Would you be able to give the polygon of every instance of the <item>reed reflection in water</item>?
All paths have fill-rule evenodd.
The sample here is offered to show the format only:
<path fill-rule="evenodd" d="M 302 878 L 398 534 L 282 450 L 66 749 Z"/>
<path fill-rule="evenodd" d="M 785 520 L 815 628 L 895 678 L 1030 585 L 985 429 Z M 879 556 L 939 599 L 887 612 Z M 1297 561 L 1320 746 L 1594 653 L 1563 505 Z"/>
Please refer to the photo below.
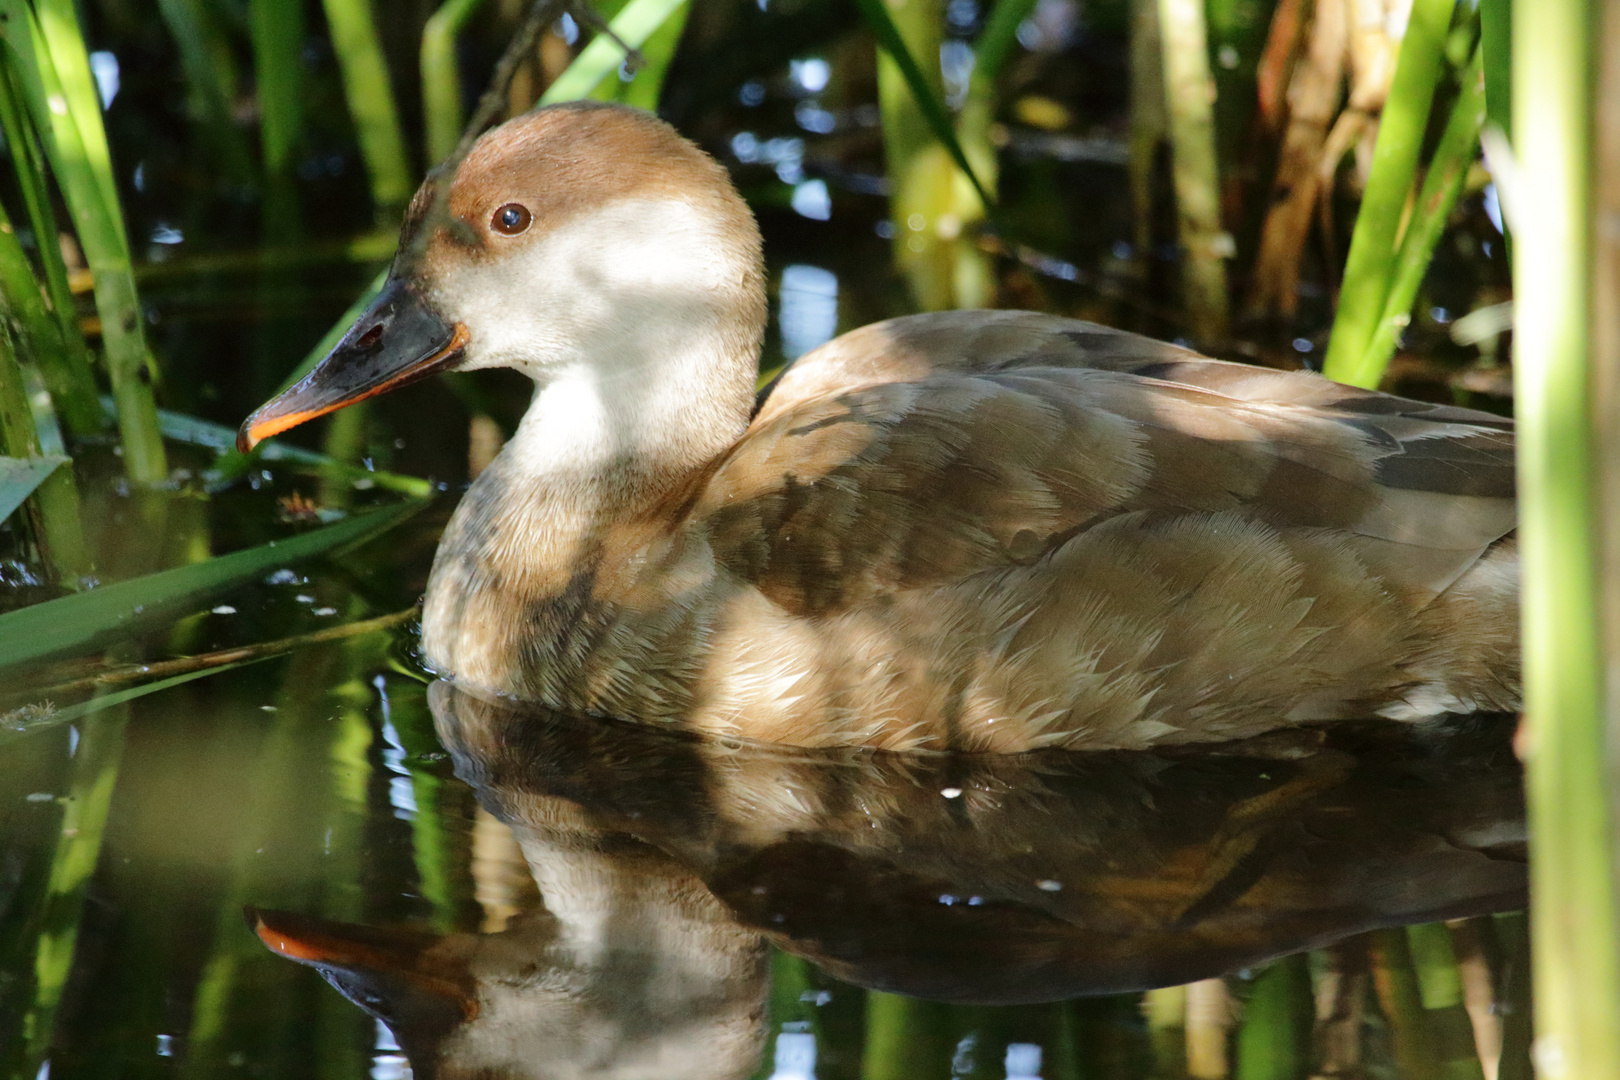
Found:
<path fill-rule="evenodd" d="M 839 980 L 877 991 L 867 1009 L 921 1034 L 905 1046 L 916 1075 L 934 1074 L 920 1059 L 952 1048 L 925 1049 L 930 1001 L 1006 1006 L 1191 983 L 1372 929 L 1521 908 L 1525 901 L 1523 806 L 1508 717 L 1405 725 L 1350 725 L 1180 751 L 961 756 L 815 751 L 702 739 L 615 722 L 516 709 L 437 683 L 428 691 L 438 735 L 485 809 L 511 829 L 543 902 L 494 933 L 438 935 L 356 925 L 274 910 L 250 913 L 261 940 L 286 957 L 316 966 L 349 999 L 389 1023 L 419 1075 L 742 1077 L 759 1070 L 772 1024 L 784 1035 L 815 1034 L 811 1021 L 783 1023 L 782 982 L 813 1006 L 819 995 L 800 960 Z M 1025 1042 L 1003 1022 L 1000 1048 L 978 1047 L 985 1076 L 1030 1065 Z M 796 1038 L 774 1047 L 779 1075 L 809 1075 L 814 1046 Z M 1071 1030 L 1046 1032 L 1048 1077 L 1071 1074 Z M 866 1032 L 866 1074 L 875 1076 L 876 1035 Z M 767 942 L 782 951 L 769 972 Z"/>

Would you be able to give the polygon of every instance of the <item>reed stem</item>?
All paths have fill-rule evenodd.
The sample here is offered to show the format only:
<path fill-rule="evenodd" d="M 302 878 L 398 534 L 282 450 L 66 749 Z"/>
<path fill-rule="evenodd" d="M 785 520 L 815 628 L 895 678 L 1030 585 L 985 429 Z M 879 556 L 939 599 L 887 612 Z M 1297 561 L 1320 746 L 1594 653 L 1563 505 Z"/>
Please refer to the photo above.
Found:
<path fill-rule="evenodd" d="M 1604 673 L 1599 620 L 1600 580 L 1591 375 L 1594 87 L 1593 43 L 1602 8 L 1581 0 L 1517 0 L 1513 13 L 1513 132 L 1519 190 L 1514 193 L 1515 393 L 1521 521 L 1527 804 L 1531 840 L 1531 903 L 1538 1072 L 1550 1077 L 1601 1078 L 1620 1076 L 1620 970 L 1604 702 Z"/>
<path fill-rule="evenodd" d="M 1205 12 L 1202 0 L 1158 0 L 1158 21 L 1162 54 L 1182 262 L 1183 303 L 1194 338 L 1203 342 L 1220 342 L 1228 332 L 1228 297 L 1225 259 L 1234 254 L 1232 236 L 1223 229 L 1220 213 L 1220 194 L 1213 109 L 1214 83 L 1210 70 Z"/>
<path fill-rule="evenodd" d="M 918 1077 L 946 1076 L 950 1074 L 951 1043 L 946 1024 L 949 1014 L 949 1006 L 889 993 L 871 991 L 867 994 L 866 1033 L 861 1070 L 861 1080 L 911 1080 Z"/>
<path fill-rule="evenodd" d="M 1381 114 L 1368 180 L 1354 228 L 1324 368 L 1327 377 L 1353 385 L 1374 386 L 1383 371 L 1367 364 L 1371 346 L 1390 295 L 1401 238 L 1401 226 L 1414 181 L 1434 93 L 1444 69 L 1446 39 L 1456 0 L 1414 0 L 1386 103 Z"/>

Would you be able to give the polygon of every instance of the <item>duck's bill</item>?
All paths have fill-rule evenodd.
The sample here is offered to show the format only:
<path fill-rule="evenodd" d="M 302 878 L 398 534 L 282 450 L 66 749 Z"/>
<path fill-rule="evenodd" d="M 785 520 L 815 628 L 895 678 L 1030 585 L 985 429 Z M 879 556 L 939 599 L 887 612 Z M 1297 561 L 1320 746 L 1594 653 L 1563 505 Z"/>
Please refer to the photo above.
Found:
<path fill-rule="evenodd" d="M 469 337 L 464 324 L 446 322 L 411 285 L 391 277 L 373 302 L 326 357 L 300 381 L 259 408 L 239 428 L 236 446 L 245 453 L 264 439 L 364 399 L 404 386 L 454 366 L 461 358 Z"/>
<path fill-rule="evenodd" d="M 479 1010 L 471 975 L 460 962 L 449 959 L 434 962 L 427 954 L 438 938 L 408 931 L 346 923 L 290 912 L 249 907 L 243 911 L 250 928 L 270 950 L 285 958 L 320 970 L 340 991 L 371 1012 L 417 1014 L 448 1007 L 452 1015 L 446 1019 L 473 1019 Z"/>

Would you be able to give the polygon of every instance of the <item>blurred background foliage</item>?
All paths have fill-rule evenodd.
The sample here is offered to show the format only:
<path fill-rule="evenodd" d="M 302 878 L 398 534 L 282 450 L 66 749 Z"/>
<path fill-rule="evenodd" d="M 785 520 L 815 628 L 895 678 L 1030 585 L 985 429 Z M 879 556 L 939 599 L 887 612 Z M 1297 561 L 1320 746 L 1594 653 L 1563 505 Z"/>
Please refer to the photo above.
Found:
<path fill-rule="evenodd" d="M 0 0 L 0 443 L 0 651 L 10 787 L 65 793 L 8 820 L 0 889 L 0 1067 L 21 1077 L 107 1019 L 82 983 L 114 957 L 123 1000 L 183 999 L 191 1073 L 228 1061 L 227 1032 L 243 1030 L 243 972 L 269 970 L 233 926 L 260 831 L 284 827 L 274 791 L 324 761 L 307 815 L 351 832 L 335 914 L 377 914 L 355 891 L 373 863 L 402 859 L 421 890 L 414 914 L 451 926 L 473 907 L 468 794 L 434 766 L 430 726 L 381 726 L 371 694 L 382 671 L 408 670 L 367 617 L 407 617 L 446 499 L 407 525 L 389 558 L 370 548 L 303 578 L 268 543 L 297 535 L 304 558 L 349 548 L 478 472 L 522 414 L 528 393 L 510 372 L 455 375 L 343 413 L 244 458 L 229 443 L 239 418 L 321 355 L 391 256 L 401 208 L 429 167 L 448 155 L 529 6 L 516 0 Z M 1595 119 L 1563 98 L 1563 143 L 1516 166 L 1508 132 L 1544 83 L 1525 80 L 1545 44 L 1499 0 L 611 0 L 547 21 L 498 101 L 504 114 L 588 94 L 656 110 L 729 167 L 767 236 L 773 323 L 761 369 L 769 371 L 843 330 L 907 311 L 978 306 L 1041 308 L 1181 341 L 1213 354 L 1506 413 L 1512 408 L 1513 273 L 1551 275 L 1546 261 L 1510 268 L 1507 209 L 1524 221 L 1549 199 L 1574 206 L 1578 231 L 1607 158 L 1585 145 Z M 1015 1022 L 1042 1027 L 1053 1077 L 1528 1076 L 1524 920 L 1508 918 L 1384 934 L 1229 981 L 1029 1011 Z M 312 611 L 356 623 L 344 645 L 222 676 L 212 710 L 279 709 L 250 751 L 259 818 L 245 811 L 190 900 L 122 881 L 100 848 L 157 778 L 120 779 L 130 710 L 183 715 L 202 687 L 183 682 L 306 646 Z M 872 994 L 840 1018 L 844 1075 L 959 1074 L 945 1050 L 986 1018 Z M 268 996 L 267 1075 L 358 1075 L 377 1046 L 344 1003 Z M 1579 888 L 1597 926 L 1572 950 L 1614 960 L 1602 744 L 1595 718 L 1571 736 L 1585 784 L 1559 834 L 1585 837 L 1568 859 L 1601 868 Z M 1533 458 L 1567 480 L 1578 549 L 1548 558 L 1595 573 L 1599 527 L 1591 418 L 1569 413 L 1583 385 L 1586 337 L 1578 339 L 1547 429 L 1580 443 Z M 1585 59 L 1545 59 L 1593 101 L 1612 37 L 1607 5 L 1557 3 Z M 1602 711 L 1595 610 L 1569 624 L 1589 630 L 1557 682 L 1593 691 L 1558 716 Z M 123 910 L 180 934 L 173 910 L 190 909 L 210 933 L 141 945 L 106 935 Z M 408 836 L 375 824 L 393 767 L 418 800 Z M 1587 290 L 1591 256 L 1571 241 L 1566 289 Z M 1537 194 L 1537 168 L 1557 166 L 1570 188 Z M 1585 984 L 1613 1017 L 1612 970 Z M 320 1036 L 304 1046 L 274 1042 L 314 1017 Z M 818 978 L 782 956 L 781 985 Z M 1549 720 L 1536 746 L 1562 738 Z"/>

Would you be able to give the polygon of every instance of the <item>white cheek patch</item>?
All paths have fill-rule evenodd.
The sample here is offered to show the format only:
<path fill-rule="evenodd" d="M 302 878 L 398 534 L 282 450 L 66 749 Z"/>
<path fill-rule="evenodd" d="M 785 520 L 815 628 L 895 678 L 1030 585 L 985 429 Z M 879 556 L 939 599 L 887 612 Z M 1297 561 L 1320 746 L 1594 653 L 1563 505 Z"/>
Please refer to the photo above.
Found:
<path fill-rule="evenodd" d="M 727 245 L 709 217 L 683 202 L 668 200 L 622 200 L 569 222 L 543 236 L 511 241 L 512 258 L 498 258 L 451 273 L 434 291 L 443 315 L 467 326 L 470 337 L 464 369 L 509 366 L 542 381 L 552 369 L 587 358 L 598 364 L 652 348 L 670 349 L 669 328 L 686 326 L 699 331 L 715 319 L 713 291 L 735 282 L 734 264 L 724 256 Z M 497 252 L 506 240 L 491 238 Z"/>

